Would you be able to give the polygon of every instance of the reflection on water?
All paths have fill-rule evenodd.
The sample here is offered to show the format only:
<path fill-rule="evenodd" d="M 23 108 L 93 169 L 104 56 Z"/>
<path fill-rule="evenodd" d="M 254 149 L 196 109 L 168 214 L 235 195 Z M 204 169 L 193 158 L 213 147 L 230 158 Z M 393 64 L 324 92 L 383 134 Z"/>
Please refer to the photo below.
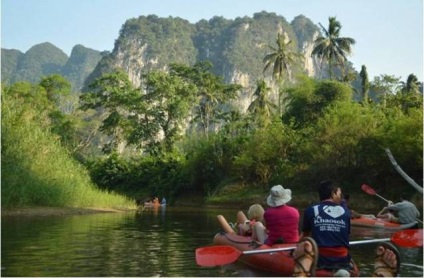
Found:
<path fill-rule="evenodd" d="M 184 208 L 162 207 L 137 212 L 53 217 L 2 217 L 1 233 L 2 247 L 1 276 L 8 276 L 119 276 L 216 276 L 239 276 L 243 277 L 270 276 L 270 274 L 258 272 L 238 263 L 220 267 L 200 267 L 196 265 L 194 252 L 196 248 L 209 245 L 214 234 L 220 230 L 216 217 L 219 212 L 229 219 L 234 218 L 236 211 L 203 210 L 196 208 Z M 422 248 L 406 249 L 400 249 L 402 261 L 401 276 L 423 277 Z M 375 244 L 351 246 L 352 256 L 361 268 L 361 276 L 369 276 L 372 272 Z M 383 231 L 373 231 L 362 229 L 352 229 L 352 240 L 389 237 L 391 233 Z"/>

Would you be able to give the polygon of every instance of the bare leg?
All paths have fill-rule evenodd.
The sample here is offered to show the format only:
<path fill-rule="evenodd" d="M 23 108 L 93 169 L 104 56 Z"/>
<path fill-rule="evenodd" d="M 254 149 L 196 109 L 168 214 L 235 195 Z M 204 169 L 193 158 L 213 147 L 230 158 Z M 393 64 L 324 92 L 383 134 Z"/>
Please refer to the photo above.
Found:
<path fill-rule="evenodd" d="M 244 224 L 246 220 L 248 220 L 246 216 L 243 212 L 244 211 L 238 211 L 237 216 L 237 223 L 236 221 L 237 226 L 240 224 Z"/>
<path fill-rule="evenodd" d="M 264 243 L 267 237 L 267 232 L 265 227 L 262 223 L 258 221 L 259 222 L 255 222 L 254 226 L 253 226 L 252 239 L 256 240 L 262 243 Z"/>
<path fill-rule="evenodd" d="M 217 215 L 217 219 L 221 226 L 221 228 L 225 231 L 223 232 L 230 233 L 234 233 L 234 231 L 228 223 L 224 216 L 220 215 Z"/>

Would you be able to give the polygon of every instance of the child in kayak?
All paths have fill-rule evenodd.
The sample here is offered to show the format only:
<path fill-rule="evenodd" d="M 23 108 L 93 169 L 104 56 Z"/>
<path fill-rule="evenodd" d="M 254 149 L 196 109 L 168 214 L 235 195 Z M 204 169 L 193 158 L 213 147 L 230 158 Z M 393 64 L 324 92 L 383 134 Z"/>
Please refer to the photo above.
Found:
<path fill-rule="evenodd" d="M 245 214 L 241 211 L 240 210 L 237 214 L 237 227 L 238 233 L 239 235 L 248 236 L 252 236 L 253 225 L 254 226 L 256 222 L 263 222 L 264 209 L 263 208 L 260 204 L 254 204 L 249 207 L 248 213 L 247 211 L 248 218 L 246 218 Z"/>

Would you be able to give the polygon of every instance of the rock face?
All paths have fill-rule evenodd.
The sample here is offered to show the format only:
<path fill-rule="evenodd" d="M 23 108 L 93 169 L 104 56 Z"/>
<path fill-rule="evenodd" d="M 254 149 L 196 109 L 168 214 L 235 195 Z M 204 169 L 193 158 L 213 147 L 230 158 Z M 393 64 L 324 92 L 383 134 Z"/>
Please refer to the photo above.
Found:
<path fill-rule="evenodd" d="M 160 18 L 154 15 L 129 19 L 123 25 L 112 52 L 99 52 L 77 44 L 73 49 L 70 57 L 50 43 L 44 43 L 34 46 L 25 53 L 15 50 L 2 49 L 2 81 L 10 84 L 19 81 L 39 82 L 42 76 L 57 73 L 61 74 L 71 82 L 74 91 L 86 91 L 89 84 L 102 75 L 122 68 L 128 75 L 133 85 L 140 86 L 143 73 L 152 70 L 166 70 L 170 63 L 180 63 L 192 65 L 197 61 L 208 60 L 214 64 L 213 73 L 224 77 L 225 82 L 240 84 L 244 88 L 239 97 L 238 105 L 241 111 L 247 110 L 258 79 L 265 79 L 276 95 L 277 88 L 270 76 L 270 72 L 263 72 L 264 66 L 263 57 L 272 52 L 271 47 L 276 47 L 277 33 L 284 33 L 298 51 L 304 55 L 304 61 L 301 68 L 293 69 L 292 74 L 304 73 L 310 76 L 317 76 L 319 69 L 315 60 L 311 55 L 314 40 L 319 34 L 319 28 L 302 14 L 298 16 L 290 23 L 282 16 L 262 11 L 251 16 L 229 20 L 222 17 L 214 17 L 209 20 L 202 20 L 194 24 L 177 17 Z"/>
<path fill-rule="evenodd" d="M 315 76 L 316 72 L 317 67 L 318 69 L 318 64 L 316 60 L 317 59 L 312 58 L 312 53 L 314 46 L 313 42 L 309 42 L 305 41 L 302 46 L 301 51 L 304 55 L 305 58 L 304 63 L 304 69 L 308 76 Z M 313 37 L 313 41 L 318 37 L 319 33 L 315 33 Z"/>
<path fill-rule="evenodd" d="M 239 96 L 237 105 L 241 111 L 245 111 L 250 103 L 257 80 L 265 78 L 274 93 L 276 99 L 277 89 L 276 84 L 270 79 L 270 72 L 264 73 L 264 56 L 272 51 L 270 47 L 276 47 L 277 34 L 284 32 L 297 50 L 304 55 L 304 62 L 301 68 L 293 69 L 293 73 L 305 73 L 310 76 L 315 76 L 318 69 L 316 61 L 311 56 L 314 40 L 319 34 L 318 27 L 302 15 L 295 18 L 292 23 L 288 23 L 285 18 L 274 13 L 261 12 L 254 14 L 253 18 L 247 17 L 228 20 L 221 17 L 214 17 L 208 21 L 202 20 L 194 24 L 179 18 L 159 18 L 155 16 L 142 16 L 136 19 L 130 19 L 123 26 L 112 52 L 103 57 L 95 69 L 85 82 L 85 86 L 103 74 L 119 68 L 127 72 L 133 85 L 140 86 L 142 73 L 153 69 L 165 71 L 170 63 L 181 63 L 192 65 L 197 61 L 208 60 L 214 64 L 213 72 L 218 75 L 223 76 L 226 82 L 240 84 L 244 89 Z"/>
<path fill-rule="evenodd" d="M 79 91 L 82 89 L 85 80 L 94 69 L 100 60 L 102 56 L 100 52 L 89 48 L 87 48 L 82 45 L 77 45 L 72 48 L 71 55 L 64 66 L 61 69 L 63 76 L 67 78 L 71 83 L 73 87 L 73 91 Z"/>

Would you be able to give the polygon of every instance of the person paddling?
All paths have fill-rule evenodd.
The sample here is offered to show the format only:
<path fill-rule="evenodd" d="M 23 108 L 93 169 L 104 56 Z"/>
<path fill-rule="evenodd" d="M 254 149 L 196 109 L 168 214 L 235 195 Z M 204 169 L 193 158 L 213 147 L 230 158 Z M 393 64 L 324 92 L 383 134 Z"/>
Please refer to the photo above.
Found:
<path fill-rule="evenodd" d="M 391 201 L 388 202 L 387 210 L 397 212 L 397 217 L 396 222 L 402 224 L 406 224 L 416 222 L 416 220 L 420 217 L 420 213 L 414 204 L 407 200 L 407 196 L 404 192 L 400 197 L 400 202 L 396 203 L 395 204 Z M 418 228 L 418 224 L 415 226 L 411 228 Z"/>

